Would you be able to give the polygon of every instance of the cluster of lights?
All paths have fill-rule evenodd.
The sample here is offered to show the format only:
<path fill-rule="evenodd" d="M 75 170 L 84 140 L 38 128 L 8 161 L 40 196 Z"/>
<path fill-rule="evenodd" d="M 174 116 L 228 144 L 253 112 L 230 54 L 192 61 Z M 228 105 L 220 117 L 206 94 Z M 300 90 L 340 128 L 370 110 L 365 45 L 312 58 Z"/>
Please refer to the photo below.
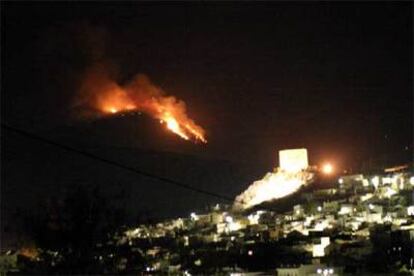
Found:
<path fill-rule="evenodd" d="M 404 187 L 403 179 L 397 175 L 392 176 L 394 177 L 388 177 L 390 176 L 384 177 L 383 176 L 380 182 L 380 178 L 377 176 L 372 177 L 371 180 L 371 184 L 377 189 L 381 182 L 384 186 L 384 184 L 398 184 L 399 182 L 399 188 L 401 189 L 405 188 Z M 414 176 L 411 176 L 408 181 L 411 185 L 414 185 Z M 343 180 L 341 178 L 337 181 L 341 184 L 343 183 Z"/>
<path fill-rule="evenodd" d="M 155 268 L 153 267 L 146 267 L 146 271 L 148 272 L 153 271 L 155 271 Z"/>
<path fill-rule="evenodd" d="M 334 274 L 334 270 L 331 268 L 327 269 L 329 268 L 324 269 L 318 268 L 317 270 L 317 274 L 320 275 L 332 275 Z"/>
<path fill-rule="evenodd" d="M 225 216 L 225 219 L 224 217 L 226 224 L 227 222 L 227 230 L 231 232 L 233 231 L 237 231 L 238 230 L 242 227 L 240 223 L 234 221 L 233 217 L 229 216 Z"/>

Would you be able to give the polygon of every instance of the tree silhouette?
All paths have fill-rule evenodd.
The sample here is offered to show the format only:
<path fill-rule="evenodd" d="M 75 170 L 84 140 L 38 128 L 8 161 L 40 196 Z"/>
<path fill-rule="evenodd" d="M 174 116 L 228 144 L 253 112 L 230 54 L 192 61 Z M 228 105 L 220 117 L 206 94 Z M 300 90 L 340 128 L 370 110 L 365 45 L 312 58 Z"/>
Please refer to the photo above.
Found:
<path fill-rule="evenodd" d="M 26 227 L 37 246 L 45 252 L 57 252 L 61 258 L 58 264 L 51 260 L 47 260 L 44 265 L 54 267 L 48 272 L 65 273 L 69 274 L 73 273 L 77 274 L 82 273 L 98 273 L 102 270 L 97 262 L 96 257 L 99 253 L 96 244 L 99 242 L 105 242 L 108 238 L 116 229 L 120 227 L 125 220 L 125 211 L 119 208 L 115 208 L 110 205 L 110 199 L 102 194 L 97 186 L 93 189 L 88 189 L 82 185 L 77 185 L 66 194 L 59 197 L 52 197 L 38 207 L 37 213 L 28 215 L 25 220 Z"/>

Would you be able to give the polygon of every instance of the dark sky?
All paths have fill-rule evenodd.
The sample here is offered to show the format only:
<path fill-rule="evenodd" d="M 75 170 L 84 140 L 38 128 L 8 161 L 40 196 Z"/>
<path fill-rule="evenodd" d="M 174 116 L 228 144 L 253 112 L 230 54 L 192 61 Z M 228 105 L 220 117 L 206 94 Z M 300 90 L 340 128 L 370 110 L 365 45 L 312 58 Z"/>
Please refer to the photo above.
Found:
<path fill-rule="evenodd" d="M 108 147 L 136 148 L 140 150 L 165 151 L 202 158 L 209 164 L 219 160 L 242 166 L 255 165 L 254 172 L 261 169 L 264 175 L 277 161 L 277 151 L 284 148 L 307 147 L 312 165 L 330 159 L 343 169 L 376 163 L 397 164 L 411 159 L 413 146 L 413 86 L 412 2 L 346 3 L 284 3 L 278 2 L 256 3 L 103 3 L 2 2 L 2 91 L 1 96 L 2 122 L 69 143 L 98 144 Z M 125 82 L 137 73 L 144 73 L 169 93 L 185 101 L 191 118 L 206 129 L 209 143 L 205 145 L 188 144 L 162 132 L 157 124 L 132 116 L 94 122 L 74 122 L 72 104 L 84 72 L 92 63 L 102 60 L 111 64 L 118 81 Z M 13 155 L 19 161 L 20 151 L 30 155 L 31 147 L 22 140 L 10 138 L 2 141 L 4 147 L 14 148 Z M 248 183 L 234 183 L 236 191 L 244 189 Z M 26 161 L 35 162 L 39 153 L 33 153 Z"/>

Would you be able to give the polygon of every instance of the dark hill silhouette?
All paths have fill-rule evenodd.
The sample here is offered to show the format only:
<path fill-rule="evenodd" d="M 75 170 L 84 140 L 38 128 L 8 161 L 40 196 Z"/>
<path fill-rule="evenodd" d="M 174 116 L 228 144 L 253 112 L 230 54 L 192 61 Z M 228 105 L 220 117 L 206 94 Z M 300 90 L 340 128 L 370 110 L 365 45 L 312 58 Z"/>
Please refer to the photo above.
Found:
<path fill-rule="evenodd" d="M 2 142 L 8 146 L 3 148 L 2 157 L 2 218 L 5 224 L 13 224 L 14 219 L 13 214 L 18 207 L 24 210 L 35 210 L 39 204 L 53 197 L 58 197 L 80 185 L 92 189 L 98 187 L 109 198 L 110 202 L 125 209 L 132 221 L 138 216 L 144 216 L 156 220 L 169 217 L 186 216 L 193 211 L 203 211 L 206 205 L 222 202 L 222 200 L 129 172 L 119 168 L 21 136 L 6 129 L 2 134 Z M 57 128 L 46 131 L 37 131 L 36 134 L 46 138 L 153 174 L 172 179 L 194 187 L 233 198 L 252 182 L 260 176 L 263 170 L 257 166 L 209 157 L 208 145 L 190 143 L 165 130 L 159 123 L 148 117 L 135 115 L 128 119 L 125 115 Z"/>

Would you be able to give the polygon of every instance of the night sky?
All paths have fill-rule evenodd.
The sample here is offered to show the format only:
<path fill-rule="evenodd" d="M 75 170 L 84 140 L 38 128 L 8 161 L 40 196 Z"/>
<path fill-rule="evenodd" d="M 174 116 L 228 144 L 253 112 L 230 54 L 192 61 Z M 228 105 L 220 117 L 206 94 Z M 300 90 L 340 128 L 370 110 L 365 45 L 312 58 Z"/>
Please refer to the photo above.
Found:
<path fill-rule="evenodd" d="M 277 150 L 305 146 L 309 151 L 310 163 L 317 165 L 328 159 L 343 169 L 402 164 L 412 159 L 413 141 L 413 86 L 412 2 L 346 3 L 189 3 L 51 3 L 2 2 L 1 53 L 2 67 L 1 119 L 4 123 L 129 164 L 232 197 L 247 187 L 251 181 L 263 175 L 277 163 Z M 216 199 L 194 200 L 196 195 L 163 185 L 143 183 L 132 185 L 133 176 L 117 169 L 97 167 L 96 161 L 83 159 L 27 139 L 2 129 L 2 202 L 25 202 L 37 198 L 36 193 L 47 197 L 50 187 L 56 187 L 57 194 L 72 181 L 125 188 L 130 195 L 130 206 L 147 198 L 152 199 L 138 208 L 146 208 L 159 213 L 180 205 L 179 213 Z M 77 120 L 73 102 L 87 68 L 96 62 L 109 63 L 114 76 L 122 84 L 138 73 L 145 73 L 169 94 L 186 101 L 189 116 L 206 130 L 209 143 L 205 145 L 188 143 L 167 132 L 150 117 L 134 115 L 96 120 Z M 174 200 L 163 197 L 166 193 L 181 194 Z M 135 187 L 142 198 L 133 197 Z"/>

